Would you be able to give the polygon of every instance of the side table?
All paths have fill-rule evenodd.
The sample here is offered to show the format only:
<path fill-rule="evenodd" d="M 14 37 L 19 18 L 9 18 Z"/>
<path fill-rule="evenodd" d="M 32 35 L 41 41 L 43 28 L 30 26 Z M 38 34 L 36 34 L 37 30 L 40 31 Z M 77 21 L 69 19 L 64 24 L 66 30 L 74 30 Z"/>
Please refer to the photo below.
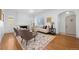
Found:
<path fill-rule="evenodd" d="M 51 34 L 56 35 L 56 29 L 54 28 L 50 28 L 49 31 Z"/>

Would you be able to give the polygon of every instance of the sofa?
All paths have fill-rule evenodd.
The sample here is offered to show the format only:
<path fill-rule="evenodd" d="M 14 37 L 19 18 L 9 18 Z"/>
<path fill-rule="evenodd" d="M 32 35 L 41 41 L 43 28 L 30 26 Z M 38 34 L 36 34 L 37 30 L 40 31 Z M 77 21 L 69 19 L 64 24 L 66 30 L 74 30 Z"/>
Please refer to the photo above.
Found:
<path fill-rule="evenodd" d="M 47 26 L 42 26 L 44 27 L 37 27 L 36 26 L 35 31 L 46 33 L 49 33 L 49 28 L 51 27 Z"/>

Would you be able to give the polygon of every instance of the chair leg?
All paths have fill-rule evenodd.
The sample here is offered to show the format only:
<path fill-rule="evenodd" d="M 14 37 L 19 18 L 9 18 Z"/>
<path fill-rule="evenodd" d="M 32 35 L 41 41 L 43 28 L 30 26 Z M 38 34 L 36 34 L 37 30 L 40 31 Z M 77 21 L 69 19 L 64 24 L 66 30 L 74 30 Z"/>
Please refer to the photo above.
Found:
<path fill-rule="evenodd" d="M 35 38 L 34 36 L 34 40 L 35 42 Z"/>
<path fill-rule="evenodd" d="M 23 40 L 23 38 L 21 41 L 22 44 Z"/>
<path fill-rule="evenodd" d="M 26 39 L 26 47 L 28 42 Z"/>

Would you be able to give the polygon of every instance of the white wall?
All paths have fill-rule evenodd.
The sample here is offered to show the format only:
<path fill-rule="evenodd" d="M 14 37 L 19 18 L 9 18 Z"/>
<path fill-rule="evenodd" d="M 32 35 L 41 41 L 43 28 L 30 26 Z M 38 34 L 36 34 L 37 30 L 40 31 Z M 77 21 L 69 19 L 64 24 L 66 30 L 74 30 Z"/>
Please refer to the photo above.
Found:
<path fill-rule="evenodd" d="M 79 10 L 77 10 L 75 11 L 76 15 L 76 37 L 79 38 Z"/>
<path fill-rule="evenodd" d="M 26 13 L 17 13 L 17 25 L 31 25 L 33 18 L 29 15 Z"/>
<path fill-rule="evenodd" d="M 16 15 L 16 11 L 12 10 L 5 10 L 3 11 L 4 15 L 4 29 L 5 33 L 9 32 L 13 32 L 14 31 L 12 25 L 11 27 L 8 23 L 8 17 L 13 17 L 15 24 L 18 22 L 16 22 L 17 18 Z"/>
<path fill-rule="evenodd" d="M 60 18 L 59 19 L 60 23 L 59 21 L 59 32 L 61 33 L 65 33 L 65 16 L 63 15 L 59 15 Z"/>

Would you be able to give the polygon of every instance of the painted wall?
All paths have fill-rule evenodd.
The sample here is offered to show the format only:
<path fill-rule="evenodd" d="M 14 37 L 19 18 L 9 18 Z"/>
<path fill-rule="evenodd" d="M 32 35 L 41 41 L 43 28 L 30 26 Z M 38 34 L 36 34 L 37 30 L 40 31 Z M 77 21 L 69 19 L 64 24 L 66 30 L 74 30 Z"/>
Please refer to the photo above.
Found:
<path fill-rule="evenodd" d="M 76 15 L 76 37 L 79 38 L 79 10 L 77 10 L 75 11 Z"/>
<path fill-rule="evenodd" d="M 29 15 L 26 13 L 17 13 L 17 25 L 31 25 L 33 18 Z"/>
<path fill-rule="evenodd" d="M 59 17 L 59 32 L 61 33 L 65 33 L 65 15 L 61 14 L 63 15 L 59 15 L 60 19 Z"/>
<path fill-rule="evenodd" d="M 10 24 L 8 22 L 9 17 L 12 17 L 15 24 L 18 22 L 16 21 L 17 19 L 16 15 L 17 17 L 16 12 L 17 11 L 11 10 L 5 10 L 3 11 L 4 15 L 4 31 L 5 33 L 12 32 L 14 31 L 12 26 L 10 26 Z"/>

